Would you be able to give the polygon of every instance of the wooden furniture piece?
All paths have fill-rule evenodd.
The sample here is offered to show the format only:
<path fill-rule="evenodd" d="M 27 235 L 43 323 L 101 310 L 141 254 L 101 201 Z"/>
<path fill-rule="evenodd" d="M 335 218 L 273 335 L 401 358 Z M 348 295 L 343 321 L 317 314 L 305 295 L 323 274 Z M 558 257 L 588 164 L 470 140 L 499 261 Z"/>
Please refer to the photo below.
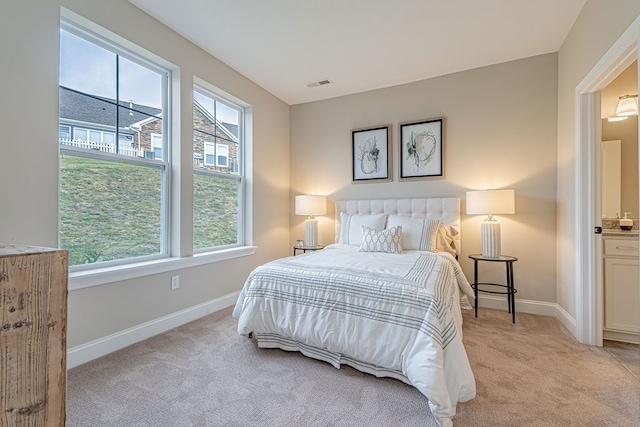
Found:
<path fill-rule="evenodd" d="M 514 288 L 513 267 L 513 263 L 519 259 L 515 257 L 504 255 L 497 257 L 486 257 L 480 254 L 473 254 L 468 257 L 474 260 L 474 283 L 471 285 L 474 290 L 475 298 L 475 317 L 477 317 L 478 309 L 478 292 L 507 295 L 508 306 L 508 310 L 512 315 L 512 322 L 515 323 L 515 294 L 518 291 Z M 478 261 L 495 262 L 503 262 L 506 266 L 506 284 L 482 283 L 478 281 Z M 481 286 L 501 287 L 506 288 L 506 291 L 495 291 L 478 288 Z"/>
<path fill-rule="evenodd" d="M 634 237 L 627 237 L 617 236 L 613 237 L 605 236 L 604 243 L 604 323 L 603 338 L 612 340 L 636 343 L 640 343 L 640 306 L 639 265 L 638 256 L 639 252 L 638 235 Z"/>
<path fill-rule="evenodd" d="M 63 427 L 65 423 L 66 365 L 66 330 L 68 263 L 67 251 L 49 248 L 0 244 L 0 427 L 21 427 L 32 426 Z"/>

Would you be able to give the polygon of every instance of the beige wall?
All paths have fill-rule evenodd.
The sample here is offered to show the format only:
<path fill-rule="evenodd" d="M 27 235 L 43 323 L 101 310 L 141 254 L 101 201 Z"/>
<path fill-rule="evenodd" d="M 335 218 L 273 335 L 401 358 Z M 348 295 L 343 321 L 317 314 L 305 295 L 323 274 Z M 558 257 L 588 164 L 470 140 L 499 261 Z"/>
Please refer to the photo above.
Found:
<path fill-rule="evenodd" d="M 3 3 L 0 19 L 0 35 L 3 61 L 0 73 L 0 125 L 3 130 L 0 152 L 0 242 L 52 246 L 57 246 L 57 191 L 58 169 L 57 127 L 58 85 L 58 36 L 61 5 L 179 67 L 179 91 L 182 95 L 175 123 L 180 126 L 175 135 L 185 143 L 174 153 L 182 164 L 182 173 L 174 177 L 177 186 L 174 196 L 181 201 L 180 208 L 173 211 L 176 229 L 184 238 L 181 243 L 172 245 L 173 253 L 190 254 L 191 218 L 191 123 L 192 119 L 191 92 L 195 75 L 252 106 L 252 127 L 247 130 L 253 137 L 253 161 L 250 165 L 249 190 L 254 194 L 249 209 L 252 216 L 252 242 L 259 247 L 254 256 L 231 260 L 73 291 L 69 296 L 68 346 L 72 347 L 239 290 L 252 267 L 289 253 L 289 106 L 130 4 L 125 0 L 100 1 L 96 0 L 11 0 Z M 180 290 L 170 292 L 170 276 L 180 274 Z"/>
<path fill-rule="evenodd" d="M 575 226 L 578 217 L 576 191 L 577 187 L 576 176 L 577 168 L 575 131 L 576 127 L 575 90 L 586 75 L 640 13 L 640 3 L 636 0 L 617 0 L 613 2 L 606 0 L 588 0 L 572 29 L 559 50 L 558 61 L 558 166 L 557 174 L 558 188 L 557 194 L 558 208 L 558 251 L 557 302 L 575 320 L 577 305 L 583 302 L 576 300 L 576 287 L 585 285 L 576 282 L 577 268 L 578 238 Z"/>
<path fill-rule="evenodd" d="M 480 252 L 480 224 L 483 218 L 464 215 L 466 190 L 497 188 L 513 188 L 516 192 L 516 214 L 501 216 L 503 252 L 520 258 L 514 267 L 518 298 L 555 303 L 556 193 L 556 150 L 557 54 L 540 56 L 472 70 L 404 85 L 291 107 L 291 202 L 295 195 L 303 193 L 326 194 L 331 201 L 350 198 L 462 197 L 462 248 L 461 263 L 468 278 L 473 276 L 473 267 L 466 255 Z M 408 182 L 398 182 L 398 123 L 437 117 L 445 117 L 446 178 L 437 180 Z M 351 184 L 351 129 L 385 124 L 392 124 L 393 157 L 393 183 Z M 334 236 L 333 210 L 330 205 L 330 213 L 319 218 L 320 238 L 322 244 L 332 243 Z M 304 235 L 303 217 L 291 214 L 291 243 Z M 485 266 L 487 276 L 480 279 L 504 281 L 504 268 Z"/>

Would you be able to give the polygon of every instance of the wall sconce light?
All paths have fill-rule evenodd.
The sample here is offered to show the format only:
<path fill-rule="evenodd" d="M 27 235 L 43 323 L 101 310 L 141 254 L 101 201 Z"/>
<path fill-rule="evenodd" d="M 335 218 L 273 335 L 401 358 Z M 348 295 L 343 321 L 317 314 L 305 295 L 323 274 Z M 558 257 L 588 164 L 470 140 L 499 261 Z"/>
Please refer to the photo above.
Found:
<path fill-rule="evenodd" d="M 636 100 L 634 98 L 638 98 L 638 94 L 632 95 L 627 94 L 619 97 L 619 99 L 616 110 L 616 116 L 608 117 L 607 120 L 611 122 L 617 121 L 626 120 L 629 116 L 638 114 L 638 108 Z"/>
<path fill-rule="evenodd" d="M 480 191 L 470 191 L 466 192 L 466 213 L 469 215 L 477 214 L 488 215 L 481 227 L 482 255 L 489 258 L 498 258 L 501 254 L 501 244 L 500 223 L 492 216 L 495 214 L 515 214 L 515 190 L 482 190 Z"/>
<path fill-rule="evenodd" d="M 314 215 L 322 215 L 326 214 L 326 197 L 317 195 L 301 195 L 295 197 L 295 215 L 309 215 L 305 221 L 305 246 L 310 247 L 318 246 L 317 229 L 317 221 L 314 217 Z"/>

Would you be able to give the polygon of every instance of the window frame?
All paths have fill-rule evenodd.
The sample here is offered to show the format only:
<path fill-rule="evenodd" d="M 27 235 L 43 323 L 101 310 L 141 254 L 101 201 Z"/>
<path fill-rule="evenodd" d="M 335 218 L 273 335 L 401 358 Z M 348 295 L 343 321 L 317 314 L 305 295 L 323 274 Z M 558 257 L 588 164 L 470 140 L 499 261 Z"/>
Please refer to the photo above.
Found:
<path fill-rule="evenodd" d="M 246 106 L 224 98 L 225 94 L 219 94 L 220 91 L 214 86 L 203 80 L 194 77 L 194 82 L 191 94 L 192 98 L 192 104 L 195 99 L 194 92 L 197 92 L 231 108 L 238 112 L 238 130 L 236 154 L 236 159 L 238 166 L 238 170 L 236 173 L 228 172 L 210 171 L 205 168 L 192 167 L 192 173 L 195 174 L 217 177 L 234 180 L 237 182 L 238 193 L 237 210 L 237 232 L 236 243 L 233 244 L 201 248 L 195 248 L 193 239 L 191 244 L 194 255 L 217 251 L 246 245 L 246 230 L 247 224 L 245 204 L 246 204 L 246 186 L 247 178 L 245 172 L 245 135 L 244 128 L 247 114 Z M 217 143 L 207 142 L 214 145 L 216 155 L 214 160 L 217 164 Z M 206 154 L 204 144 L 203 147 L 203 164 L 206 164 Z M 195 215 L 195 211 L 192 203 L 192 219 Z M 214 130 L 213 139 L 218 138 Z M 227 164 L 230 164 L 229 154 L 227 158 Z M 194 123 L 192 123 L 192 127 L 195 133 Z M 227 145 L 228 155 L 230 149 Z M 214 122 L 218 118 L 214 116 Z M 217 165 L 207 165 L 217 167 Z"/>
<path fill-rule="evenodd" d="M 164 155 L 162 159 L 151 160 L 139 157 L 135 157 L 75 147 L 58 145 L 59 155 L 67 155 L 105 161 L 128 164 L 142 167 L 157 168 L 161 169 L 160 244 L 160 251 L 155 254 L 94 263 L 69 266 L 70 273 L 85 272 L 120 266 L 125 266 L 163 259 L 170 258 L 171 238 L 170 232 L 171 218 L 171 152 L 167 149 L 169 145 L 171 119 L 172 115 L 170 97 L 170 84 L 172 77 L 172 70 L 162 66 L 145 57 L 146 55 L 138 48 L 135 53 L 119 44 L 114 40 L 105 35 L 99 35 L 79 24 L 63 18 L 60 22 L 60 30 L 65 31 L 90 43 L 107 50 L 134 63 L 158 73 L 161 77 L 162 121 L 162 135 L 168 136 L 162 138 L 162 150 Z M 120 143 L 120 131 L 116 128 L 114 133 L 116 144 Z M 120 108 L 127 109 L 119 105 L 120 100 L 116 99 L 116 115 Z M 58 244 L 60 247 L 60 230 L 58 230 Z M 90 130 L 79 127 L 87 132 L 87 138 Z M 74 140 L 76 127 L 72 129 Z M 60 196 L 60 183 L 58 189 L 58 200 Z"/>

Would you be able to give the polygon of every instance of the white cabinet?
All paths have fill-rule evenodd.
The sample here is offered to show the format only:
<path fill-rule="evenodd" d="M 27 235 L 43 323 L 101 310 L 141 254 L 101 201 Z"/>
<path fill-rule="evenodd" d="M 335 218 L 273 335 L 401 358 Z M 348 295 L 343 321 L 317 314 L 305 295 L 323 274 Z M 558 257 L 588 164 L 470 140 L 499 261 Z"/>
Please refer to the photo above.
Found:
<path fill-rule="evenodd" d="M 638 238 L 631 238 L 617 237 L 613 238 L 605 237 L 604 244 L 604 297 L 605 301 L 604 314 L 604 338 L 609 339 L 632 342 L 640 342 L 640 270 L 638 254 Z"/>

